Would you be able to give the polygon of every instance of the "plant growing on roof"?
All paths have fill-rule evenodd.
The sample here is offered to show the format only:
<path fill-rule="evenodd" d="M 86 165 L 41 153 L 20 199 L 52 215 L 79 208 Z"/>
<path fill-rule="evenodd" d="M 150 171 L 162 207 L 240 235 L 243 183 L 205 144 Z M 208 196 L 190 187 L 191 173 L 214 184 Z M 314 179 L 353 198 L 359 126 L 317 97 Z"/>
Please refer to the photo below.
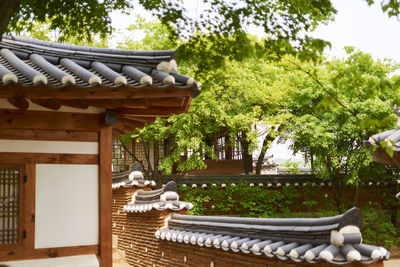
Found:
<path fill-rule="evenodd" d="M 398 67 L 389 61 L 374 61 L 370 55 L 355 51 L 351 48 L 346 48 L 348 59 L 327 61 L 317 65 L 302 63 L 290 58 L 286 66 L 292 66 L 288 75 L 291 85 L 286 104 L 293 116 L 291 121 L 287 128 L 294 141 L 294 150 L 298 151 L 304 147 L 308 148 L 307 160 L 313 159 L 313 171 L 319 178 L 331 181 L 337 209 L 340 213 L 344 210 L 343 197 L 344 189 L 347 184 L 356 186 L 371 173 L 371 168 L 376 168 L 376 165 L 371 163 L 370 148 L 366 146 L 365 141 L 379 129 L 392 128 L 396 120 L 394 115 L 384 100 L 393 98 L 396 94 L 396 83 L 397 77 L 388 76 Z M 359 190 L 356 190 L 354 202 L 356 202 Z"/>

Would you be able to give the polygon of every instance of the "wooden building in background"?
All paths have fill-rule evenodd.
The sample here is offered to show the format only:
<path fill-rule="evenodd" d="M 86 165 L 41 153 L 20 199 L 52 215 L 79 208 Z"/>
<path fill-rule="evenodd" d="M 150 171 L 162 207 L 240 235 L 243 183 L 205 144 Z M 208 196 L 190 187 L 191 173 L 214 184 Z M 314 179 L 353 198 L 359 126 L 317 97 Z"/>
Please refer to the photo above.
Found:
<path fill-rule="evenodd" d="M 165 140 L 159 143 L 157 147 L 151 147 L 146 143 L 142 141 L 131 140 L 131 144 L 128 145 L 129 152 L 125 149 L 119 140 L 115 139 L 113 141 L 113 171 L 116 172 L 125 171 L 129 170 L 136 161 L 139 161 L 146 172 L 155 171 L 163 158 L 168 155 L 168 151 L 170 151 L 169 145 L 173 143 L 173 140 Z M 216 138 L 214 144 L 212 144 L 213 149 L 218 159 L 214 160 L 206 157 L 203 159 L 207 166 L 206 169 L 188 171 L 188 174 L 242 174 L 246 172 L 243 160 L 243 150 L 241 142 L 237 141 L 232 144 L 228 141 L 228 135 Z M 248 155 L 248 160 L 247 162 L 250 173 L 252 170 L 252 155 Z M 190 156 L 193 152 L 192 150 L 188 150 L 186 154 L 181 155 L 182 159 Z"/>
<path fill-rule="evenodd" d="M 99 266 L 110 267 L 112 263 L 112 227 L 111 223 L 112 187 L 111 169 L 112 161 L 112 138 L 154 121 L 157 116 L 166 117 L 187 111 L 193 97 L 198 94 L 199 90 L 194 80 L 178 73 L 173 51 L 135 51 L 85 47 L 52 43 L 18 37 L 13 38 L 3 37 L 0 45 L 0 262 L 10 266 Z"/>

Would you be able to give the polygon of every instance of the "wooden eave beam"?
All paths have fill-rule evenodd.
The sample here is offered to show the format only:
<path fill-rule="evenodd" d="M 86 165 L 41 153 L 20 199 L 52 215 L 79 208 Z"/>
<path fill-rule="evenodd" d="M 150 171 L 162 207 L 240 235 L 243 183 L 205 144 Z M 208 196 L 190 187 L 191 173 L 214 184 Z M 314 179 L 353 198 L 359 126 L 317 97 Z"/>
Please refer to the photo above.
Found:
<path fill-rule="evenodd" d="M 42 130 L 62 130 L 85 131 L 100 131 L 100 124 L 103 119 L 102 115 L 98 114 L 80 114 L 64 112 L 31 111 L 0 109 L 0 128 L 9 129 L 19 129 Z"/>
<path fill-rule="evenodd" d="M 110 99 L 106 100 L 86 100 L 86 103 L 90 106 L 98 107 L 107 109 L 128 108 L 138 108 L 145 109 L 148 107 L 147 106 L 144 99 Z"/>
<path fill-rule="evenodd" d="M 19 129 L 0 129 L 0 139 L 21 140 L 33 140 L 56 141 L 72 141 L 95 142 L 99 142 L 99 133 L 96 131 L 82 131 L 60 130 L 38 130 L 26 129 L 22 131 Z"/>
<path fill-rule="evenodd" d="M 0 98 L 4 98 L 8 99 L 23 94 L 26 99 L 51 99 L 55 98 L 60 100 L 83 99 L 129 99 L 152 98 L 191 97 L 192 88 L 181 88 L 173 85 L 163 88 L 151 87 L 149 86 L 138 88 L 122 86 L 113 88 L 109 87 L 96 86 L 90 87 L 81 87 L 75 86 L 55 87 L 39 86 L 29 87 L 19 86 L 14 84 L 11 84 L 0 87 Z"/>
<path fill-rule="evenodd" d="M 90 100 L 77 99 L 75 100 L 60 100 L 61 105 L 63 105 L 77 108 L 81 108 L 85 109 L 89 106 L 98 107 L 107 109 L 130 108 L 134 108 L 147 109 L 153 107 L 182 107 L 185 101 L 186 97 L 182 97 L 178 98 L 168 98 L 146 99 L 114 99 L 96 100 L 98 99 Z M 36 103 L 44 106 L 46 100 L 38 100 L 43 102 L 39 103 L 37 101 L 33 103 Z"/>

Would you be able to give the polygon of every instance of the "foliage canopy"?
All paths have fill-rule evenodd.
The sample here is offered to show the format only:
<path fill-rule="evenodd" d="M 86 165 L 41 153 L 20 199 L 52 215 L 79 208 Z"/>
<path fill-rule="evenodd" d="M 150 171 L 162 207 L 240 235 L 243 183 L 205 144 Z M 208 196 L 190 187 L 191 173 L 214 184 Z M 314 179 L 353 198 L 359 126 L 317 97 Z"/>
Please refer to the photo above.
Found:
<path fill-rule="evenodd" d="M 398 67 L 390 62 L 374 61 L 370 55 L 355 51 L 351 48 L 347 48 L 349 55 L 347 59 L 326 61 L 318 65 L 290 61 L 285 65 L 289 68 L 288 79 L 292 86 L 288 93 L 287 106 L 292 115 L 292 120 L 286 129 L 294 141 L 294 151 L 305 150 L 309 160 L 313 160 L 313 171 L 318 177 L 328 180 L 332 183 L 338 210 L 342 212 L 343 206 L 342 202 L 345 185 L 357 185 L 364 179 L 369 177 L 371 170 L 375 167 L 371 159 L 371 149 L 366 145 L 366 141 L 371 135 L 395 126 L 396 116 L 384 100 L 391 99 L 397 95 L 397 77 L 389 78 L 389 74 Z"/>

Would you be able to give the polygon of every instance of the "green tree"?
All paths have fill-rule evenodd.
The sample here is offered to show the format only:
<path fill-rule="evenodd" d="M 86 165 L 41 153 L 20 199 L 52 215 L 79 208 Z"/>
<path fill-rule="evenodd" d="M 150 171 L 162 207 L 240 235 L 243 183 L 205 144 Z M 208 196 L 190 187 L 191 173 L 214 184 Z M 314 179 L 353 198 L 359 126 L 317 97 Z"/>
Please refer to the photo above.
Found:
<path fill-rule="evenodd" d="M 306 147 L 309 152 L 307 157 L 309 161 L 313 156 L 313 172 L 319 177 L 331 182 L 338 211 L 342 212 L 344 207 L 343 198 L 344 189 L 346 185 L 356 186 L 371 173 L 371 168 L 375 168 L 371 158 L 371 149 L 366 146 L 366 141 L 373 134 L 395 126 L 396 117 L 385 102 L 386 99 L 392 99 L 396 94 L 398 76 L 390 78 L 390 74 L 398 67 L 390 62 L 374 61 L 370 55 L 359 52 L 354 52 L 352 48 L 347 48 L 348 59 L 327 61 L 317 65 L 301 63 L 292 59 L 288 60 L 286 66 L 292 66 L 288 75 L 291 86 L 286 104 L 293 117 L 287 128 L 293 138 L 295 152 Z"/>
<path fill-rule="evenodd" d="M 202 82 L 202 93 L 194 99 L 188 112 L 166 119 L 157 119 L 155 123 L 137 131 L 134 136 L 146 141 L 152 145 L 163 140 L 172 138 L 174 141 L 167 157 L 163 159 L 160 168 L 166 173 L 171 173 L 177 164 L 177 171 L 184 172 L 205 167 L 204 158 L 217 159 L 212 147 L 217 138 L 228 135 L 232 146 L 236 142 L 241 142 L 243 149 L 244 157 L 257 147 L 258 130 L 254 126 L 259 125 L 273 129 L 269 134 L 275 136 L 279 125 L 288 119 L 288 114 L 284 111 L 282 100 L 285 94 L 286 85 L 281 78 L 283 69 L 264 60 L 252 58 L 243 62 L 229 61 L 224 68 L 217 69 L 207 74 Z M 185 154 L 188 157 L 180 157 Z M 190 155 L 186 154 L 190 150 Z M 249 162 L 244 162 L 245 166 Z"/>
<path fill-rule="evenodd" d="M 128 26 L 127 28 L 128 34 L 127 33 L 128 38 L 122 43 L 118 43 L 118 48 L 134 50 L 174 50 L 177 48 L 177 44 L 169 38 L 167 27 L 158 21 L 154 20 L 150 21 L 145 18 L 139 14 L 136 14 L 136 19 L 135 23 Z M 139 39 L 135 39 L 130 36 L 143 36 Z"/>
<path fill-rule="evenodd" d="M 336 12 L 329 0 L 313 1 L 306 0 L 294 1 L 279 0 L 269 1 L 242 0 L 236 1 L 212 1 L 204 0 L 198 2 L 198 15 L 193 12 L 188 11 L 184 1 L 166 0 L 140 0 L 139 4 L 145 9 L 157 17 L 164 26 L 171 40 L 186 40 L 180 51 L 180 55 L 190 57 L 195 53 L 200 60 L 207 52 L 207 58 L 212 59 L 215 64 L 223 62 L 226 55 L 236 59 L 245 58 L 248 54 L 246 49 L 251 41 L 246 34 L 248 27 L 259 27 L 268 37 L 264 42 L 269 45 L 262 46 L 277 54 L 301 52 L 306 57 L 322 51 L 328 43 L 322 40 L 312 38 L 309 33 L 316 25 L 330 21 Z M 60 35 L 59 40 L 63 41 L 71 37 L 90 40 L 93 34 L 98 34 L 103 38 L 112 33 L 110 14 L 112 11 L 131 12 L 134 6 L 133 0 L 52 0 L 44 2 L 40 0 L 11 0 L 0 2 L 0 34 L 4 33 L 8 25 L 8 31 L 19 32 L 32 29 L 35 22 L 48 23 L 51 30 L 57 29 Z M 210 48 L 210 42 L 215 46 Z"/>
<path fill-rule="evenodd" d="M 159 143 L 168 140 L 169 154 L 162 162 L 160 167 L 166 173 L 171 173 L 174 166 L 182 173 L 191 170 L 206 167 L 202 159 L 217 159 L 212 147 L 220 136 L 229 136 L 227 144 L 235 147 L 239 141 L 244 149 L 243 163 L 246 170 L 250 171 L 247 167 L 252 164 L 251 151 L 257 147 L 258 128 L 267 131 L 257 165 L 256 172 L 260 172 L 266 150 L 279 133 L 279 125 L 287 119 L 287 113 L 279 110 L 284 106 L 280 101 L 284 94 L 285 87 L 279 79 L 282 69 L 264 59 L 252 57 L 241 63 L 227 59 L 227 64 L 222 68 L 215 67 L 211 70 L 203 70 L 198 74 L 199 65 L 191 60 L 181 60 L 179 67 L 179 72 L 194 77 L 202 83 L 202 93 L 194 99 L 188 113 L 173 117 L 169 119 L 159 119 L 152 125 L 148 125 L 142 130 L 138 130 L 134 136 L 146 142 L 150 147 L 157 148 Z M 165 26 L 155 21 L 147 21 L 139 16 L 135 24 L 129 26 L 131 36 L 144 35 L 141 41 L 128 38 L 124 43 L 118 45 L 122 48 L 147 50 L 160 49 L 173 49 L 176 44 L 170 41 L 165 34 Z M 254 43 L 253 47 L 259 44 L 259 40 L 254 36 L 249 38 Z M 152 166 L 148 172 L 157 175 L 156 170 L 159 166 Z M 187 154 L 188 150 L 194 151 L 188 157 L 181 157 Z M 130 135 L 121 139 L 130 141 Z"/>
<path fill-rule="evenodd" d="M 36 21 L 31 24 L 29 28 L 22 31 L 21 34 L 26 37 L 36 39 L 47 41 L 58 42 L 65 42 L 77 45 L 85 46 L 102 47 L 108 47 L 108 38 L 103 38 L 99 35 L 93 35 L 89 38 L 83 39 L 79 36 L 64 36 L 59 33 L 57 29 L 50 30 L 50 21 L 42 22 L 36 22 Z"/>

